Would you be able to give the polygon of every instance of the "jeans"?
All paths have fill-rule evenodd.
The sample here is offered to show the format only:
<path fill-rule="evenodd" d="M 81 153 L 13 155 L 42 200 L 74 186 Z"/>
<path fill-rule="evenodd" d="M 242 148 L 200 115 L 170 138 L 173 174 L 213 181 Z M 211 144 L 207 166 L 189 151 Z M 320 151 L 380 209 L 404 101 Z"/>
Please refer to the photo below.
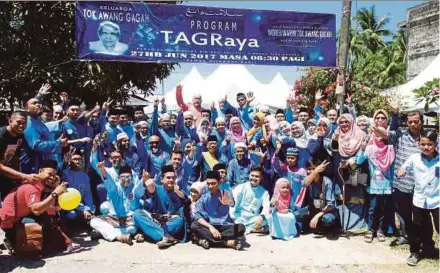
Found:
<path fill-rule="evenodd" d="M 412 212 L 413 206 L 412 204 L 413 194 L 405 193 L 398 190 L 394 188 L 392 196 L 396 214 L 398 219 L 400 223 L 400 228 L 401 236 L 407 239 L 408 237 L 408 230 L 410 230 L 413 221 L 412 218 Z"/>
<path fill-rule="evenodd" d="M 142 231 L 145 236 L 154 242 L 159 242 L 165 237 L 169 236 L 176 237 L 183 231 L 184 225 L 184 219 L 181 217 L 174 217 L 169 219 L 164 223 L 160 225 L 156 222 L 149 216 L 145 210 L 138 210 L 133 214 L 133 219 L 136 226 Z"/>
<path fill-rule="evenodd" d="M 392 196 L 384 194 L 385 195 L 370 194 L 370 203 L 368 215 L 368 225 L 369 231 L 374 232 L 378 232 L 383 234 L 387 233 L 386 232 L 385 228 L 389 226 L 389 222 L 391 218 L 389 215 L 391 210 L 387 206 L 391 206 Z"/>

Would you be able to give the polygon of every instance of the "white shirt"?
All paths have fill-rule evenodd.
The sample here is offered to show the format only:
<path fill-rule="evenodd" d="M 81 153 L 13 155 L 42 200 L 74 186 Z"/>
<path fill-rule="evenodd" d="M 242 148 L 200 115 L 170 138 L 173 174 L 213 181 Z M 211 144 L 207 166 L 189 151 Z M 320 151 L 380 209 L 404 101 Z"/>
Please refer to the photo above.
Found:
<path fill-rule="evenodd" d="M 421 154 L 412 154 L 405 162 L 402 166 L 402 168 L 412 170 L 415 184 L 413 199 L 413 205 L 420 208 L 429 209 L 435 209 L 440 207 L 440 165 L 439 154 L 430 160 Z"/>

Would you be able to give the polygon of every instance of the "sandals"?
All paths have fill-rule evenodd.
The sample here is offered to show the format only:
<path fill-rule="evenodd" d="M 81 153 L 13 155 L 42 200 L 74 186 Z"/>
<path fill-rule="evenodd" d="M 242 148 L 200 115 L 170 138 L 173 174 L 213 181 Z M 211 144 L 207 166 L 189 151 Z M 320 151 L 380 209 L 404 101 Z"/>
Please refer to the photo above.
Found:
<path fill-rule="evenodd" d="M 70 254 L 77 253 L 81 251 L 88 249 L 84 247 L 83 247 L 79 244 L 75 243 L 71 243 L 71 245 L 70 243 L 65 251 L 63 251 L 63 254 Z"/>
<path fill-rule="evenodd" d="M 365 235 L 364 237 L 364 241 L 367 243 L 371 243 L 373 240 L 373 235 L 374 235 L 372 231 L 368 231 Z"/>
<path fill-rule="evenodd" d="M 172 238 L 168 238 L 164 237 L 162 241 L 158 242 L 157 245 L 159 249 L 164 249 L 169 247 L 173 245 L 178 243 L 178 241 L 176 239 Z"/>
<path fill-rule="evenodd" d="M 131 246 L 133 245 L 133 242 L 130 234 L 124 234 L 126 235 L 121 235 L 120 240 L 121 243 L 125 243 Z"/>
<path fill-rule="evenodd" d="M 209 249 L 210 247 L 210 243 L 205 239 L 201 239 L 198 241 L 198 245 L 202 246 L 204 249 Z"/>
<path fill-rule="evenodd" d="M 134 241 L 135 239 L 136 243 L 143 243 L 145 240 L 145 236 L 144 238 L 143 234 L 139 234 L 141 233 L 137 234 L 134 236 Z"/>
<path fill-rule="evenodd" d="M 377 232 L 376 237 L 379 242 L 385 242 L 386 240 L 386 239 L 385 235 L 381 232 Z"/>

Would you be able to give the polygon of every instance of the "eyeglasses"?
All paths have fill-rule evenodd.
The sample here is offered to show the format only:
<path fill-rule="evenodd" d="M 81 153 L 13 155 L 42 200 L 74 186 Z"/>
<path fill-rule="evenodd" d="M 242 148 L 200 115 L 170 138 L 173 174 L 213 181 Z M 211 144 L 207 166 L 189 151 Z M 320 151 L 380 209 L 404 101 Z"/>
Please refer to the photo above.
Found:
<path fill-rule="evenodd" d="M 384 117 L 376 117 L 375 120 L 385 120 L 388 118 Z"/>
<path fill-rule="evenodd" d="M 159 144 L 159 142 L 157 141 L 153 141 L 149 142 L 149 144 Z"/>

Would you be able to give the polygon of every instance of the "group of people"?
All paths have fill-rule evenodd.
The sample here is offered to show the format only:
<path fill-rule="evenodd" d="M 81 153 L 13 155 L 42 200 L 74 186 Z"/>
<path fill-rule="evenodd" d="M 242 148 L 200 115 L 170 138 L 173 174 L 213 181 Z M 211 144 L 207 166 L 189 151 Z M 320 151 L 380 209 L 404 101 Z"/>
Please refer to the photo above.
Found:
<path fill-rule="evenodd" d="M 135 242 L 153 242 L 161 249 L 189 240 L 206 249 L 217 245 L 239 250 L 247 246 L 246 236 L 251 233 L 266 234 L 274 239 L 287 240 L 306 232 L 330 233 L 367 228 L 365 243 L 384 242 L 387 234 L 395 228 L 394 215 L 399 219 L 399 236 L 394 245 L 410 244 L 411 255 L 406 262 L 415 266 L 421 258 L 435 256 L 432 221 L 438 233 L 440 200 L 438 132 L 423 129 L 423 115 L 419 112 L 408 112 L 406 129 L 401 129 L 398 108 L 393 102 L 391 114 L 380 108 L 370 117 L 357 114 L 349 96 L 343 109 L 331 109 L 327 99 L 320 92 L 316 93 L 314 109 L 297 108 L 293 99 L 287 99 L 286 109 L 279 109 L 273 114 L 267 106 L 253 107 L 254 94 L 237 94 L 238 107 L 233 107 L 224 97 L 207 109 L 202 107 L 202 97 L 196 94 L 190 103 L 183 101 L 182 86 L 176 87 L 176 98 L 181 110 L 168 114 L 164 100 L 154 100 L 154 110 L 150 117 L 145 114 L 142 107 L 133 109 L 122 106 L 113 106 L 110 100 L 88 111 L 64 92 L 54 105 L 42 105 L 42 98 L 50 93 L 50 85 L 43 85 L 36 97 L 27 100 L 25 111 L 12 112 L 8 124 L 0 129 L 0 187 L 1 191 L 0 226 L 5 232 L 5 244 L 13 253 L 15 245 L 15 224 L 20 223 L 41 223 L 44 235 L 53 239 L 44 241 L 43 252 L 63 251 L 70 253 L 84 249 L 70 239 L 72 227 L 88 229 L 92 240 L 101 238 L 131 245 Z M 68 187 L 79 190 L 83 199 L 78 207 L 69 211 L 59 209 L 57 199 Z"/>

